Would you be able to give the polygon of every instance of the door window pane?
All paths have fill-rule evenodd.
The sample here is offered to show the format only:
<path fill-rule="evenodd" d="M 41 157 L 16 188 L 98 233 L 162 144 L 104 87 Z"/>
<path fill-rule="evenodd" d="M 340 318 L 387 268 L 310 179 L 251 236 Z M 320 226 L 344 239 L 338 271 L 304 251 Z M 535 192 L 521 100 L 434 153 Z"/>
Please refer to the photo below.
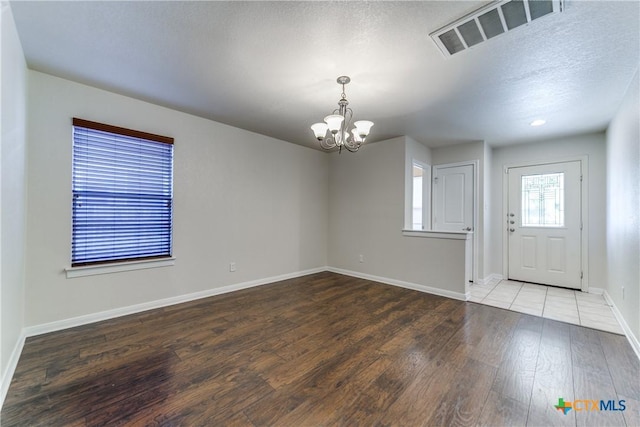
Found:
<path fill-rule="evenodd" d="M 525 175 L 521 177 L 522 204 L 521 223 L 522 227 L 564 227 L 564 173 L 553 173 L 551 174 Z"/>

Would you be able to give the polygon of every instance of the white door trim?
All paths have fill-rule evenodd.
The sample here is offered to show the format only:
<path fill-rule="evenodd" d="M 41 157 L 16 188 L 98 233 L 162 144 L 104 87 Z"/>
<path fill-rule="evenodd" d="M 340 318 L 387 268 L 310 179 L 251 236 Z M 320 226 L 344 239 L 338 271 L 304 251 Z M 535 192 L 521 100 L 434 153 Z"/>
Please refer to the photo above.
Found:
<path fill-rule="evenodd" d="M 502 193 L 503 197 L 503 205 L 501 221 L 502 234 L 503 272 L 503 277 L 508 278 L 508 229 L 506 221 L 508 214 L 508 169 L 513 168 L 577 161 L 581 162 L 581 173 L 582 177 L 581 186 L 582 198 L 581 211 L 583 228 L 581 234 L 581 262 L 583 275 L 581 285 L 581 290 L 585 292 L 589 291 L 589 274 L 588 251 L 589 229 L 588 206 L 589 206 L 588 191 L 588 155 L 583 156 L 563 157 L 555 159 L 535 160 L 507 164 L 503 165 L 503 189 Z"/>
<path fill-rule="evenodd" d="M 431 187 L 433 187 L 433 177 L 435 176 L 434 168 L 445 168 L 470 165 L 473 166 L 473 177 L 474 181 L 473 196 L 473 231 L 474 235 L 473 242 L 473 270 L 472 279 L 473 283 L 478 283 L 478 256 L 479 250 L 477 234 L 479 229 L 478 225 L 479 223 L 478 201 L 479 193 L 479 160 L 469 160 L 471 161 L 466 161 L 443 164 L 432 165 L 431 182 Z M 435 201 L 433 200 L 434 194 L 433 188 L 431 190 L 431 198 L 430 202 L 431 210 L 433 210 Z M 433 231 L 433 224 L 431 223 L 431 228 Z M 431 214 L 431 219 L 433 218 L 433 214 Z"/>

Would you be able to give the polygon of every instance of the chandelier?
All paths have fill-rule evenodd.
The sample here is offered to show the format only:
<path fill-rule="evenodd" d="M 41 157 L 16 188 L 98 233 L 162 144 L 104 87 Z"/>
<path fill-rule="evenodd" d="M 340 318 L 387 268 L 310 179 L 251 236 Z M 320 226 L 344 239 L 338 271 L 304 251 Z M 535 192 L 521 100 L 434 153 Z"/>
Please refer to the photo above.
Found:
<path fill-rule="evenodd" d="M 349 102 L 347 101 L 344 87 L 352 80 L 347 76 L 341 76 L 337 78 L 337 83 L 342 85 L 342 91 L 341 98 L 338 102 L 339 108 L 334 110 L 332 114 L 325 117 L 323 123 L 316 123 L 311 126 L 316 138 L 320 143 L 321 148 L 328 150 L 338 147 L 340 153 L 343 147 L 351 152 L 356 152 L 365 141 L 374 123 L 366 120 L 357 121 L 352 124 L 356 127 L 350 130 L 353 113 L 352 109 L 348 107 Z M 330 133 L 327 137 L 327 129 Z"/>

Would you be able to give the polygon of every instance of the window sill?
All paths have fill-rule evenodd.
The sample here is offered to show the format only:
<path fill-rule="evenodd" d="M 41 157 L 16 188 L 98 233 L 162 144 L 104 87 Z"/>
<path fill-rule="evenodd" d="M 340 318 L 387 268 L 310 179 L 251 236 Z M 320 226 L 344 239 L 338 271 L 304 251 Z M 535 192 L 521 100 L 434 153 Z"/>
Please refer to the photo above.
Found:
<path fill-rule="evenodd" d="M 161 267 L 172 266 L 175 264 L 175 257 L 165 258 L 149 260 L 133 261 L 117 263 L 88 266 L 78 267 L 69 267 L 65 268 L 66 275 L 67 279 L 72 278 L 94 275 L 105 274 L 128 271 Z"/>
<path fill-rule="evenodd" d="M 403 236 L 411 237 L 434 238 L 456 240 L 467 240 L 474 233 L 465 231 L 457 232 L 440 231 L 418 230 L 413 230 L 404 229 L 402 232 Z"/>

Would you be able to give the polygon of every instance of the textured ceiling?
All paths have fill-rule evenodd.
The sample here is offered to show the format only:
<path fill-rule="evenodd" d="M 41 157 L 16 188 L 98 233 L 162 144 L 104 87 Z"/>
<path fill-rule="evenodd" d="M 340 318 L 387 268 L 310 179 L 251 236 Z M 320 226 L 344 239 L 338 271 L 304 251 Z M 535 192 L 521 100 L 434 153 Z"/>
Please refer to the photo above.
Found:
<path fill-rule="evenodd" d="M 352 76 L 345 91 L 357 118 L 375 121 L 370 140 L 377 141 L 404 134 L 430 146 L 482 139 L 496 146 L 604 129 L 614 115 L 640 62 L 640 4 L 636 1 L 566 1 L 565 12 L 545 17 L 447 59 L 428 36 L 431 32 L 483 6 L 488 2 L 101 2 L 10 2 L 29 68 L 152 102 L 291 142 L 318 148 L 309 126 L 334 110 L 341 90 L 334 80 L 340 75 Z M 547 125 L 533 129 L 528 124 L 537 117 L 547 119 Z"/>

